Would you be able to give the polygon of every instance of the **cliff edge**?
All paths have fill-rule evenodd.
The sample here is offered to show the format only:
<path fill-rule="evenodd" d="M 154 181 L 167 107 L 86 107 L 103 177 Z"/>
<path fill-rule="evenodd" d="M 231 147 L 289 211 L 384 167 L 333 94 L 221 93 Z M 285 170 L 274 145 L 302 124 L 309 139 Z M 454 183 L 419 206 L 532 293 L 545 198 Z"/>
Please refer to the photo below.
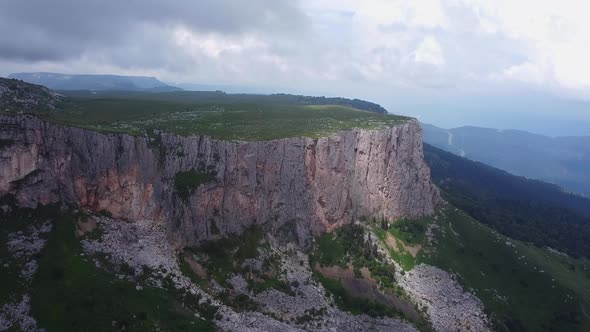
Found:
<path fill-rule="evenodd" d="M 165 224 L 170 239 L 177 247 L 239 233 L 249 226 L 258 225 L 271 231 L 291 234 L 303 245 L 308 245 L 312 235 L 333 229 L 363 217 L 414 218 L 433 214 L 437 204 L 441 201 L 438 190 L 431 181 L 429 168 L 423 160 L 422 131 L 417 121 L 412 120 L 390 128 L 370 130 L 353 129 L 318 139 L 298 137 L 259 142 L 224 141 L 202 136 L 186 137 L 164 133 L 149 137 L 104 133 L 56 124 L 31 115 L 0 115 L 0 197 L 10 194 L 23 206 L 61 202 L 92 211 L 109 213 L 115 218 L 131 221 L 146 220 Z"/>

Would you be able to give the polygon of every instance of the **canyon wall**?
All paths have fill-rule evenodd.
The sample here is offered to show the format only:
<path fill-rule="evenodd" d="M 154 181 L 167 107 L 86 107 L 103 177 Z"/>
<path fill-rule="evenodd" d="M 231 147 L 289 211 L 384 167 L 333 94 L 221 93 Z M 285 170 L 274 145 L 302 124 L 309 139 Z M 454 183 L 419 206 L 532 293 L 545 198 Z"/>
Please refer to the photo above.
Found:
<path fill-rule="evenodd" d="M 147 220 L 164 224 L 173 243 L 181 246 L 240 232 L 247 227 L 257 225 L 276 232 L 288 231 L 303 245 L 308 245 L 312 235 L 333 229 L 361 217 L 410 218 L 430 215 L 441 201 L 437 188 L 431 182 L 429 169 L 423 160 L 421 128 L 415 120 L 394 127 L 376 130 L 350 130 L 319 139 L 295 138 L 255 142 L 220 141 L 204 136 L 185 137 L 164 133 L 149 137 L 99 133 L 95 131 L 55 124 L 29 115 L 13 116 L 0 116 L 0 196 L 12 194 L 22 206 L 62 202 L 95 212 L 106 211 L 116 218 L 128 221 Z M 195 188 L 187 198 L 179 195 L 175 187 L 175 177 L 180 171 L 193 170 L 210 174 L 211 179 Z"/>

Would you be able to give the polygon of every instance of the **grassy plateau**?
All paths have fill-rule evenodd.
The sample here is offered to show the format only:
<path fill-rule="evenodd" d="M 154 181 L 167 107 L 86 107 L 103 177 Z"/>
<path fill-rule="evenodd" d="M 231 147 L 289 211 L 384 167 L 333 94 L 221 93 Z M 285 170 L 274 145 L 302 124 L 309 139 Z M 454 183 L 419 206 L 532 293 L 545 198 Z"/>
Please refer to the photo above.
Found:
<path fill-rule="evenodd" d="M 249 96 L 240 98 L 230 95 L 220 94 L 214 98 L 201 96 L 197 93 L 187 93 L 179 95 L 172 93 L 143 94 L 137 93 L 91 96 L 74 96 L 69 98 L 62 109 L 51 111 L 35 111 L 42 117 L 60 123 L 104 132 L 123 133 L 134 135 L 150 134 L 155 131 L 169 132 L 185 136 L 204 134 L 218 139 L 231 140 L 270 140 L 291 137 L 308 137 L 315 138 L 354 128 L 368 129 L 381 128 L 397 125 L 410 118 L 361 110 L 347 105 L 316 105 L 289 103 L 271 96 Z"/>

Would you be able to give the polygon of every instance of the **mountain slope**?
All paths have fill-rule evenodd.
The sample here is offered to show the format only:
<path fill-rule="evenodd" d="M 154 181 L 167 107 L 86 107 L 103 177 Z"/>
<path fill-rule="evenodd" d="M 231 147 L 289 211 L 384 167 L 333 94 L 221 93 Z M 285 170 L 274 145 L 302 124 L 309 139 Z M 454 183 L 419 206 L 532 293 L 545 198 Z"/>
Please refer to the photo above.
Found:
<path fill-rule="evenodd" d="M 547 250 L 503 236 L 483 225 L 460 210 L 452 207 L 439 213 L 432 249 L 426 250 L 418 261 L 436 266 L 453 273 L 463 286 L 482 300 L 496 331 L 516 332 L 523 331 L 587 331 L 590 327 L 590 318 L 587 314 L 590 310 L 590 261 L 583 259 L 574 259 L 558 252 Z"/>
<path fill-rule="evenodd" d="M 476 127 L 463 127 L 446 130 L 430 125 L 424 124 L 424 142 L 450 152 L 505 170 L 511 173 L 556 184 L 570 191 L 590 196 L 590 173 L 586 170 L 590 163 L 590 137 L 549 137 L 516 130 L 500 130 Z"/>
<path fill-rule="evenodd" d="M 72 74 L 74 75 L 42 72 L 36 72 L 34 73 L 14 73 L 9 75 L 9 78 L 14 78 L 35 84 L 42 85 L 55 90 L 120 90 L 131 91 L 138 90 L 158 92 L 161 91 L 175 91 L 180 89 L 169 85 L 160 81 L 155 77 L 133 76 L 105 75 L 82 75 Z"/>
<path fill-rule="evenodd" d="M 0 77 L 0 111 L 21 111 L 44 110 L 53 110 L 59 107 L 63 106 L 64 97 L 42 86 L 36 85 L 13 79 L 8 79 Z"/>
<path fill-rule="evenodd" d="M 446 200 L 469 213 L 474 218 L 491 226 L 506 235 L 525 241 L 532 242 L 542 247 L 547 246 L 578 256 L 590 257 L 590 245 L 587 240 L 590 236 L 590 199 L 562 192 L 556 186 L 538 181 L 515 176 L 489 166 L 460 157 L 425 144 L 425 158 L 430 167 L 433 180 L 443 191 Z"/>

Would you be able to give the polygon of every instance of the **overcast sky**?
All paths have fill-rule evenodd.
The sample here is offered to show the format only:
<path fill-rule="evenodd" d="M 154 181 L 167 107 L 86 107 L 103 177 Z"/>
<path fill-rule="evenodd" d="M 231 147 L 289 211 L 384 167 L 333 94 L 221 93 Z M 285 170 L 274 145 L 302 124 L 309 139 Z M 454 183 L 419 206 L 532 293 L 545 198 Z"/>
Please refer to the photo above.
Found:
<path fill-rule="evenodd" d="M 542 0 L 303 0 L 299 1 L 265 0 L 180 0 L 124 1 L 96 0 L 1 0 L 0 8 L 0 75 L 21 71 L 50 71 L 54 72 L 128 74 L 156 76 L 168 82 L 217 83 L 269 87 L 279 90 L 370 98 L 387 106 L 399 107 L 408 106 L 409 112 L 427 112 L 413 103 L 427 97 L 435 104 L 467 94 L 477 96 L 521 90 L 582 100 L 590 99 L 590 20 L 588 16 L 590 5 L 587 0 L 546 1 Z"/>

